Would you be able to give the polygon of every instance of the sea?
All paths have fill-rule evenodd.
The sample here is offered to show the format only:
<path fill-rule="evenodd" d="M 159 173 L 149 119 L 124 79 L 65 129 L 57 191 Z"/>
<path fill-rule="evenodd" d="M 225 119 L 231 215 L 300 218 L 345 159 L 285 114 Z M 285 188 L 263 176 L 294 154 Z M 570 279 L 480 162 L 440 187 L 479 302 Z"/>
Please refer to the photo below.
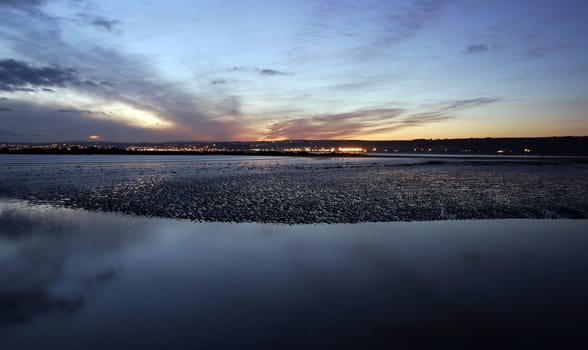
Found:
<path fill-rule="evenodd" d="M 484 348 L 581 347 L 588 342 L 588 219 L 520 219 L 365 222 L 338 224 L 297 224 L 242 222 L 207 222 L 76 208 L 3 195 L 0 199 L 0 349 L 307 349 L 369 349 L 453 347 Z M 109 164 L 114 167 L 144 164 L 155 167 L 176 162 L 187 163 L 309 164 L 313 159 L 284 157 L 200 156 L 84 156 L 0 155 L 0 166 L 6 168 Z M 373 159 L 322 159 L 316 161 L 337 164 L 373 164 Z M 384 161 L 405 164 L 430 160 L 406 157 Z"/>

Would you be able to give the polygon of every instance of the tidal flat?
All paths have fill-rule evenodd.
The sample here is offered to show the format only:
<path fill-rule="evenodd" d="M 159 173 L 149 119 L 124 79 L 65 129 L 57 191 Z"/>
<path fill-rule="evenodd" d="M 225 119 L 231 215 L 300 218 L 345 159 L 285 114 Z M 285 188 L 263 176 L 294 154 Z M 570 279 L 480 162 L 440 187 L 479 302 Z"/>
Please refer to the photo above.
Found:
<path fill-rule="evenodd" d="M 322 158 L 211 156 L 4 156 L 0 160 L 0 196 L 67 207 L 153 217 L 180 218 L 196 221 L 272 223 L 294 224 L 448 220 L 455 219 L 555 218 L 588 218 L 588 163 L 563 158 L 509 157 L 394 157 Z"/>

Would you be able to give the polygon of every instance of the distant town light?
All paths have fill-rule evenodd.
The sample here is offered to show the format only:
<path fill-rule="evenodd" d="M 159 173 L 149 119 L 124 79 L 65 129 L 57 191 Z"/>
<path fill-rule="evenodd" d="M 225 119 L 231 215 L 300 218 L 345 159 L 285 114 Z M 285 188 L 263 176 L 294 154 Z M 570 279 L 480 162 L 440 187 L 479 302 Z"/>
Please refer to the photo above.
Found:
<path fill-rule="evenodd" d="M 359 153 L 366 152 L 366 150 L 362 148 L 358 147 L 339 147 L 338 150 L 339 152 L 348 153 Z"/>
<path fill-rule="evenodd" d="M 88 136 L 88 139 L 93 140 L 99 140 L 100 138 L 100 136 L 98 135 L 92 135 Z"/>

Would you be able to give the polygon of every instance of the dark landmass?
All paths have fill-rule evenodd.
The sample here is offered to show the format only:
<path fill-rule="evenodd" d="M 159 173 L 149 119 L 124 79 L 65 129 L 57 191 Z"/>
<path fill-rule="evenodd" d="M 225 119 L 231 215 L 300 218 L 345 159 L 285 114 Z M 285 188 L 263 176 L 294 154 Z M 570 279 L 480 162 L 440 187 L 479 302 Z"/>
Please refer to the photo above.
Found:
<path fill-rule="evenodd" d="M 588 156 L 588 136 L 579 137 L 503 138 L 438 139 L 426 139 L 403 141 L 322 140 L 300 140 L 237 142 L 179 142 L 157 143 L 111 143 L 95 141 L 84 141 L 63 143 L 33 144 L 24 144 L 6 143 L 0 144 L 0 153 L 37 154 L 194 154 L 245 154 L 268 155 L 327 155 L 353 153 L 375 153 L 448 154 L 487 155 Z"/>

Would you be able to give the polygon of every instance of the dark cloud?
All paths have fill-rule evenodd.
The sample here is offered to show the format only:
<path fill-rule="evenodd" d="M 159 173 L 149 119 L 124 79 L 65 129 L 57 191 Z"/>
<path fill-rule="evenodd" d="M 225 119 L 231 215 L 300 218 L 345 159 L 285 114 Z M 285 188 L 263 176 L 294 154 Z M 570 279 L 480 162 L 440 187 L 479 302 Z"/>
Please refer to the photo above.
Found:
<path fill-rule="evenodd" d="M 478 54 L 487 52 L 489 50 L 489 46 L 486 44 L 473 44 L 471 45 L 470 45 L 465 49 L 465 53 L 470 54 Z"/>
<path fill-rule="evenodd" d="M 289 75 L 289 74 L 284 72 L 271 69 L 262 69 L 258 70 L 260 74 L 265 75 L 273 76 L 282 75 Z"/>
<path fill-rule="evenodd" d="M 85 110 L 69 109 L 59 109 L 55 111 L 61 113 L 92 113 L 92 111 Z"/>
<path fill-rule="evenodd" d="M 0 106 L 0 112 L 2 112 L 13 111 L 13 110 L 9 108 L 3 107 Z"/>
<path fill-rule="evenodd" d="M 564 49 L 568 49 L 573 47 L 572 45 L 566 44 L 562 44 L 560 45 L 545 47 L 540 47 L 529 50 L 524 52 L 523 55 L 524 56 L 528 58 L 541 58 L 547 55 Z"/>
<path fill-rule="evenodd" d="M 113 30 L 114 26 L 118 24 L 120 22 L 116 20 L 110 20 L 103 18 L 98 17 L 100 18 L 95 18 L 91 23 L 95 26 L 101 28 L 102 28 L 110 32 Z"/>
<path fill-rule="evenodd" d="M 25 7 L 32 7 L 41 5 L 47 2 L 44 0 L 0 0 L 0 6 L 7 6 L 24 8 Z"/>
<path fill-rule="evenodd" d="M 35 91 L 35 88 L 58 87 L 65 87 L 67 83 L 77 82 L 77 73 L 74 69 L 66 68 L 44 66 L 40 67 L 34 67 L 23 61 L 11 59 L 0 60 L 0 90 L 5 91 Z"/>
<path fill-rule="evenodd" d="M 218 85 L 227 84 L 227 81 L 224 79 L 222 79 L 218 78 L 220 79 L 215 79 L 210 82 L 213 85 Z"/>
<path fill-rule="evenodd" d="M 86 24 L 94 26 L 101 30 L 109 32 L 113 32 L 117 28 L 120 23 L 120 21 L 113 19 L 109 19 L 104 17 L 86 13 L 78 13 L 77 16 L 79 20 L 80 24 Z"/>

